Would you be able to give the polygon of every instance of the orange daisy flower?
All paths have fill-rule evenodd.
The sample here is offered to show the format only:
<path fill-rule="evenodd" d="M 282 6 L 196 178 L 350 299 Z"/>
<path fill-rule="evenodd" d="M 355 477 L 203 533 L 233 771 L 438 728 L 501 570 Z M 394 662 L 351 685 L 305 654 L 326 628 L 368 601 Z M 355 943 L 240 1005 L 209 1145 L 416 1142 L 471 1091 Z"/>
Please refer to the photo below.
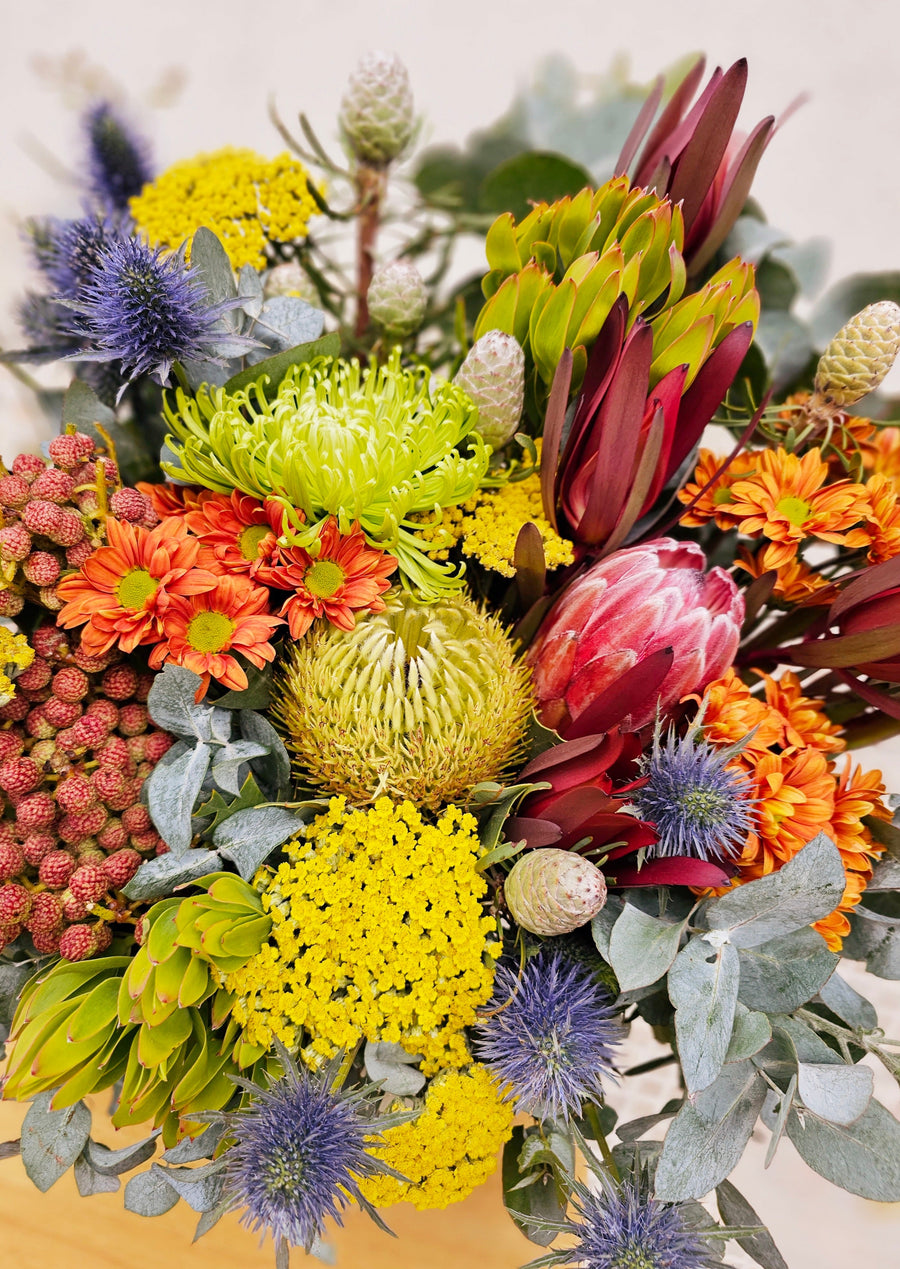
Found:
<path fill-rule="evenodd" d="M 733 528 L 736 522 L 731 513 L 731 488 L 737 481 L 755 473 L 758 466 L 758 451 L 744 451 L 735 458 L 725 472 L 699 498 L 694 507 L 682 516 L 680 524 L 691 527 L 702 526 L 712 519 L 722 529 Z M 701 449 L 693 479 L 678 492 L 678 499 L 686 505 L 693 500 L 713 477 L 723 461 L 723 456 L 717 456 L 709 449 Z"/>
<path fill-rule="evenodd" d="M 792 606 L 828 606 L 839 593 L 834 584 L 813 570 L 798 557 L 775 569 L 776 578 L 772 594 L 774 598 Z M 773 566 L 769 562 L 771 547 L 767 546 L 755 554 L 745 547 L 740 548 L 734 567 L 748 573 L 751 577 L 756 578 L 771 570 Z"/>
<path fill-rule="evenodd" d="M 215 588 L 187 597 L 172 597 L 162 618 L 162 640 L 152 650 L 149 660 L 151 668 L 158 669 L 167 661 L 188 668 L 201 677 L 202 684 L 197 697 L 202 699 L 212 678 L 233 690 L 240 691 L 248 686 L 247 675 L 233 654 L 240 654 L 259 669 L 275 659 L 275 651 L 269 641 L 274 630 L 284 622 L 268 614 L 269 594 L 266 588 L 254 585 L 244 578 L 227 576 L 217 579 Z"/>
<path fill-rule="evenodd" d="M 150 499 L 153 508 L 161 519 L 176 516 L 184 516 L 188 511 L 201 504 L 204 499 L 214 496 L 209 491 L 187 486 L 180 486 L 168 483 L 137 482 L 136 488 Z"/>
<path fill-rule="evenodd" d="M 252 578 L 261 566 L 270 561 L 275 552 L 278 537 L 282 534 L 283 510 L 280 504 L 271 499 L 263 502 L 234 490 L 230 497 L 212 493 L 185 513 L 185 521 L 192 532 L 211 550 L 220 572 L 249 574 Z"/>
<path fill-rule="evenodd" d="M 877 429 L 874 438 L 867 446 L 864 455 L 864 463 L 867 469 L 895 480 L 900 480 L 900 427 L 891 426 Z"/>
<path fill-rule="evenodd" d="M 725 675 L 709 684 L 703 694 L 703 728 L 706 739 L 712 744 L 726 746 L 745 740 L 745 753 L 762 753 L 778 741 L 782 731 L 781 720 L 768 704 L 751 694 L 749 686 L 742 681 L 734 669 L 730 668 Z"/>
<path fill-rule="evenodd" d="M 819 749 L 807 748 L 781 754 L 766 753 L 754 764 L 740 762 L 751 778 L 754 789 L 757 831 L 749 835 L 747 844 L 738 862 L 744 881 L 776 870 L 794 855 L 831 821 L 835 803 L 835 781 L 824 754 Z"/>
<path fill-rule="evenodd" d="M 865 487 L 869 508 L 866 518 L 869 525 L 870 541 L 868 560 L 873 563 L 882 563 L 900 554 L 900 500 L 895 482 L 891 477 L 877 473 L 870 477 Z"/>
<path fill-rule="evenodd" d="M 839 775 L 835 792 L 835 810 L 832 819 L 832 835 L 848 866 L 857 869 L 864 865 L 863 855 L 874 861 L 885 851 L 883 844 L 873 841 L 871 832 L 862 820 L 870 816 L 890 823 L 893 814 L 881 801 L 885 788 L 879 770 L 864 772 L 859 764 L 853 770 L 849 754 L 843 772 Z"/>
<path fill-rule="evenodd" d="M 800 457 L 782 449 L 764 451 L 758 456 L 759 470 L 755 477 L 738 480 L 731 488 L 728 513 L 741 532 L 749 537 L 764 536 L 772 543 L 768 557 L 771 567 L 780 567 L 794 558 L 798 544 L 810 537 L 851 546 L 869 545 L 866 530 L 852 527 L 865 517 L 867 506 L 864 487 L 841 481 L 825 485 L 830 473 L 817 447 Z"/>
<path fill-rule="evenodd" d="M 859 903 L 872 874 L 872 869 L 870 864 L 867 869 L 861 872 L 847 870 L 845 890 L 839 905 L 832 913 L 813 924 L 812 928 L 821 934 L 830 950 L 840 952 L 844 938 L 850 930 L 851 926 L 848 915 Z"/>
<path fill-rule="evenodd" d="M 298 639 L 306 633 L 314 619 L 324 616 L 334 625 L 346 630 L 354 629 L 356 611 L 380 612 L 385 606 L 379 596 L 390 588 L 389 576 L 398 567 L 396 558 L 382 551 L 370 548 L 359 525 L 355 523 L 347 534 L 341 535 L 335 518 L 330 518 L 323 524 L 319 538 L 319 550 L 315 555 L 298 546 L 279 548 L 273 564 L 262 565 L 258 574 L 260 580 L 277 589 L 295 591 L 284 602 L 279 614 L 287 618 L 292 638 Z"/>
<path fill-rule="evenodd" d="M 56 619 L 64 629 L 86 624 L 81 637 L 83 646 L 90 656 L 101 657 L 116 646 L 128 654 L 139 645 L 155 642 L 159 638 L 160 618 L 173 597 L 199 594 L 212 588 L 217 582 L 215 575 L 197 566 L 200 543 L 189 535 L 182 519 L 171 517 L 150 530 L 110 518 L 106 520 L 107 544 L 96 549 L 76 574 L 63 580 L 56 589 L 64 604 Z"/>
<path fill-rule="evenodd" d="M 808 747 L 824 751 L 842 751 L 847 744 L 839 735 L 841 728 L 829 720 L 822 710 L 824 700 L 807 698 L 802 693 L 802 687 L 795 673 L 786 670 L 778 680 L 760 671 L 756 671 L 764 682 L 767 703 L 778 716 L 781 731 L 777 743 L 784 748 L 800 749 Z"/>

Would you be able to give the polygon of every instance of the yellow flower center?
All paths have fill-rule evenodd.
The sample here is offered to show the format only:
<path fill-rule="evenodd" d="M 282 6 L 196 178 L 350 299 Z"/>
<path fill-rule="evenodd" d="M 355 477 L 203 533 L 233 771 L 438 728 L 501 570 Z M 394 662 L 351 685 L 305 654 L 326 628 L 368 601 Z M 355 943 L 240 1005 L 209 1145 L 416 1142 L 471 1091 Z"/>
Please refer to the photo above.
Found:
<path fill-rule="evenodd" d="M 189 623 L 187 629 L 187 641 L 194 650 L 207 653 L 219 652 L 228 647 L 235 628 L 235 623 L 223 613 L 208 611 L 200 611 Z"/>
<path fill-rule="evenodd" d="M 334 596 L 342 585 L 345 579 L 345 573 L 335 561 L 328 559 L 319 559 L 309 568 L 304 577 L 304 584 L 309 593 L 320 598 L 330 598 Z"/>
<path fill-rule="evenodd" d="M 268 525 L 251 525 L 244 529 L 238 537 L 238 547 L 243 558 L 249 561 L 254 561 L 259 557 L 261 544 L 272 532 Z"/>
<path fill-rule="evenodd" d="M 801 528 L 811 514 L 811 505 L 797 497 L 789 496 L 781 499 L 775 504 L 775 509 L 793 525 Z"/>
<path fill-rule="evenodd" d="M 132 569 L 122 577 L 115 590 L 116 597 L 122 607 L 133 610 L 138 610 L 144 607 L 146 601 L 156 594 L 159 586 L 159 580 L 155 578 L 145 569 Z"/>
<path fill-rule="evenodd" d="M 722 505 L 731 501 L 731 486 L 725 486 L 716 489 L 713 495 L 713 505 L 718 506 Z"/>

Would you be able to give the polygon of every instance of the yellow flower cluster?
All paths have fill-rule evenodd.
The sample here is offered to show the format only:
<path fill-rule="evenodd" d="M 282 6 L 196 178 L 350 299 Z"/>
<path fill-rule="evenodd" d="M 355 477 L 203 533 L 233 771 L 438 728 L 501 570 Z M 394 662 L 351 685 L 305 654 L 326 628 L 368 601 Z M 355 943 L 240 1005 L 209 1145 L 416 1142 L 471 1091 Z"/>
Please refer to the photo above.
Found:
<path fill-rule="evenodd" d="M 303 165 L 286 153 L 269 160 L 249 150 L 228 148 L 175 164 L 129 202 L 137 228 L 155 245 L 175 250 L 203 225 L 218 235 L 235 270 L 248 263 L 258 270 L 266 267 L 266 244 L 292 242 L 307 235 L 309 218 L 318 211 L 308 188 L 308 174 Z"/>
<path fill-rule="evenodd" d="M 443 1208 L 466 1197 L 495 1170 L 499 1148 L 511 1137 L 513 1114 L 511 1103 L 502 1100 L 497 1084 L 485 1067 L 476 1064 L 464 1071 L 448 1071 L 436 1077 L 428 1087 L 423 1110 L 416 1119 L 387 1130 L 384 1134 L 385 1147 L 377 1150 L 377 1157 L 409 1179 L 406 1183 L 382 1174 L 361 1182 L 362 1195 L 374 1205 L 382 1207 L 408 1200 L 418 1209 Z"/>
<path fill-rule="evenodd" d="M 446 559 L 449 553 L 447 534 L 456 542 L 461 542 L 463 554 L 476 559 L 486 568 L 509 578 L 515 574 L 513 562 L 516 540 L 523 525 L 530 521 L 536 525 L 542 539 L 547 568 L 551 570 L 574 562 L 572 544 L 557 533 L 543 514 L 539 474 L 535 472 L 521 481 L 511 482 L 497 489 L 482 489 L 460 506 L 445 508 L 440 522 L 422 527 L 421 536 L 436 543 L 435 558 Z"/>
<path fill-rule="evenodd" d="M 480 848 L 474 817 L 450 805 L 433 825 L 425 822 L 411 802 L 395 803 L 385 796 L 366 809 L 347 808 L 344 797 L 337 797 L 288 849 L 288 862 L 259 872 L 254 882 L 274 923 L 268 943 L 241 969 L 227 977 L 227 988 L 238 998 L 233 1012 L 250 1042 L 270 1047 L 274 1035 L 291 1047 L 303 1042 L 302 1057 L 311 1067 L 364 1038 L 399 1043 L 409 1052 L 423 1055 L 423 1073 L 469 1064 L 463 1029 L 475 1022 L 475 1010 L 491 996 L 495 960 L 501 949 L 481 902 L 488 886 L 476 869 Z"/>
<path fill-rule="evenodd" d="M 33 662 L 35 653 L 24 635 L 12 632 L 8 627 L 0 625 L 0 707 L 8 703 L 14 695 L 14 678 L 17 671 L 27 668 Z"/>

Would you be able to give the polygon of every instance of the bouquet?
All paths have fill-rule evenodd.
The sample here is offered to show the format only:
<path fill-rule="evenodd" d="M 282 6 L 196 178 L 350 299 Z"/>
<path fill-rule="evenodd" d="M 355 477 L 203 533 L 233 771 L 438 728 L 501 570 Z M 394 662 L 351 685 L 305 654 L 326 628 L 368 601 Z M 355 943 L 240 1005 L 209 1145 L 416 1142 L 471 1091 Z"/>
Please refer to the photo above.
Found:
<path fill-rule="evenodd" d="M 186 1201 L 204 1233 L 229 1209 L 273 1241 L 279 1267 L 296 1247 L 327 1256 L 327 1224 L 355 1204 L 386 1229 L 394 1203 L 440 1208 L 464 1198 L 502 1162 L 504 1204 L 545 1265 L 705 1269 L 735 1240 L 764 1269 L 785 1266 L 761 1219 L 728 1179 L 760 1120 L 774 1152 L 785 1134 L 811 1169 L 870 1200 L 900 1200 L 900 1124 L 874 1099 L 869 1054 L 898 1075 L 900 1055 L 839 969 L 844 954 L 889 980 L 900 977 L 900 835 L 880 773 L 855 764 L 848 749 L 900 733 L 900 431 L 877 392 L 900 346 L 900 310 L 871 278 L 834 288 L 804 321 L 796 309 L 816 271 L 814 253 L 769 225 L 748 192 L 775 123 L 735 132 L 748 68 L 684 65 L 645 98 L 628 88 L 583 106 L 563 92 L 513 110 L 463 150 L 437 146 L 409 158 L 417 129 L 408 75 L 396 58 L 371 54 L 350 77 L 339 119 L 345 159 L 335 159 L 302 114 L 278 158 L 225 149 L 157 170 L 117 104 L 95 101 L 84 118 L 83 215 L 27 223 L 37 282 L 18 313 L 27 346 L 4 357 L 21 378 L 26 362 L 60 361 L 72 380 L 62 395 L 32 382 L 61 424 L 42 454 L 18 454 L 0 478 L 0 807 L 0 1022 L 7 1052 L 2 1097 L 30 1102 L 20 1141 L 1 1146 L 43 1191 L 71 1167 L 83 1196 L 124 1185 L 125 1207 L 149 1217 Z M 680 1076 L 681 1094 L 649 1117 L 622 1123 L 616 1113 L 620 1042 L 635 1021 L 648 1022 Z M 113 1126 L 147 1125 L 144 1139 L 114 1151 L 92 1139 L 88 1097 L 111 1092 Z M 475 234 L 484 245 L 484 276 L 459 278 L 456 247 Z M 543 136 L 593 138 L 566 155 Z"/>

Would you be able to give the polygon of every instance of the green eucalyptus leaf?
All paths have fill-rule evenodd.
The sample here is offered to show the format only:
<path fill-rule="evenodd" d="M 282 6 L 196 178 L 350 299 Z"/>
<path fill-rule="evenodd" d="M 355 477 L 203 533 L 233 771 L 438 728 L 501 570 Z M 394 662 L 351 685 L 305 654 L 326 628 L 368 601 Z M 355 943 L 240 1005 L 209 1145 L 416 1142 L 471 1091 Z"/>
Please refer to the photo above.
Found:
<path fill-rule="evenodd" d="M 577 194 L 581 189 L 592 185 L 591 175 L 586 169 L 560 154 L 535 150 L 527 150 L 500 163 L 491 170 L 482 182 L 479 194 L 479 207 L 481 211 L 497 214 L 509 211 L 519 219 L 528 214 L 532 203 L 544 201 L 551 203 L 564 196 Z"/>
<path fill-rule="evenodd" d="M 597 949 L 603 959 L 609 964 L 611 936 L 616 923 L 625 906 L 625 902 L 620 896 L 609 894 L 603 909 L 592 920 L 590 924 L 592 938 Z"/>
<path fill-rule="evenodd" d="M 152 1157 L 155 1152 L 158 1133 L 154 1132 L 151 1136 L 135 1144 L 116 1150 L 112 1150 L 101 1144 L 89 1139 L 85 1148 L 85 1156 L 92 1169 L 98 1173 L 111 1176 L 115 1176 L 139 1166 Z"/>
<path fill-rule="evenodd" d="M 197 703 L 195 697 L 202 684 L 200 677 L 185 667 L 166 663 L 161 673 L 155 677 L 147 699 L 147 706 L 151 717 L 158 726 L 190 741 L 222 744 L 230 740 L 231 722 L 229 713 L 205 703 Z"/>
<path fill-rule="evenodd" d="M 828 949 L 820 935 L 814 930 L 804 927 L 790 934 L 759 945 L 740 949 L 740 975 L 739 1000 L 749 1008 L 771 1014 L 789 1012 L 812 999 L 829 979 L 840 958 Z"/>
<path fill-rule="evenodd" d="M 420 1055 L 410 1054 L 399 1043 L 367 1041 L 364 1048 L 364 1061 L 367 1077 L 374 1083 L 379 1084 L 382 1091 L 399 1096 L 416 1096 L 425 1085 L 426 1077 L 413 1065 L 420 1060 Z"/>
<path fill-rule="evenodd" d="M 148 1171 L 136 1174 L 126 1184 L 124 1192 L 124 1205 L 126 1210 L 142 1216 L 159 1216 L 170 1210 L 178 1203 L 179 1195 L 175 1188 L 169 1184 L 164 1170 L 154 1163 Z"/>
<path fill-rule="evenodd" d="M 166 1164 L 182 1165 L 210 1158 L 223 1134 L 225 1126 L 220 1122 L 210 1124 L 199 1136 L 193 1138 L 187 1137 L 177 1144 L 164 1152 L 162 1159 Z"/>
<path fill-rule="evenodd" d="M 19 1156 L 21 1151 L 21 1144 L 19 1139 L 0 1143 L 0 1161 Z"/>
<path fill-rule="evenodd" d="M 164 768 L 156 767 L 147 780 L 147 805 L 155 827 L 173 855 L 182 856 L 189 850 L 193 836 L 192 817 L 193 809 L 209 767 L 212 751 L 207 744 L 200 742 Z"/>
<path fill-rule="evenodd" d="M 627 903 L 613 926 L 609 944 L 609 961 L 623 991 L 649 986 L 665 976 L 676 957 L 686 922 L 673 924 L 659 920 L 643 912 L 632 904 Z"/>
<path fill-rule="evenodd" d="M 772 1036 L 772 1028 L 769 1020 L 765 1013 L 749 1010 L 738 1000 L 736 1007 L 734 1026 L 725 1059 L 726 1063 L 744 1060 L 753 1056 L 768 1044 Z"/>
<path fill-rule="evenodd" d="M 246 777 L 236 798 L 225 798 L 219 789 L 213 789 L 208 800 L 200 805 L 195 812 L 195 820 L 210 821 L 204 825 L 204 832 L 208 833 L 217 828 L 219 824 L 239 811 L 255 807 L 268 800 L 257 784 L 251 771 Z"/>
<path fill-rule="evenodd" d="M 324 325 L 324 313 L 298 297 L 279 295 L 266 300 L 261 309 L 252 330 L 253 337 L 262 339 L 270 351 L 281 352 L 304 345 L 319 339 Z"/>
<path fill-rule="evenodd" d="M 819 998 L 833 1013 L 849 1025 L 862 1031 L 870 1031 L 877 1026 L 877 1013 L 871 1003 L 858 993 L 835 971 L 820 989 Z"/>
<path fill-rule="evenodd" d="M 268 709 L 271 697 L 272 664 L 267 664 L 262 670 L 247 661 L 243 667 L 248 680 L 248 687 L 239 691 L 231 690 L 216 698 L 212 703 L 218 708 L 230 710 L 237 709 L 252 711 Z M 170 453 L 168 460 L 170 461 L 176 457 Z"/>
<path fill-rule="evenodd" d="M 91 1113 L 81 1101 L 58 1111 L 50 1109 L 52 1092 L 42 1092 L 34 1099 L 24 1119 L 21 1132 L 21 1157 L 26 1172 L 29 1178 L 41 1192 L 47 1192 L 74 1163 L 81 1153 L 89 1137 L 91 1124 Z"/>
<path fill-rule="evenodd" d="M 81 1153 L 75 1161 L 73 1172 L 78 1192 L 81 1197 L 87 1197 L 100 1193 L 116 1192 L 120 1187 L 120 1182 L 116 1174 L 102 1173 L 94 1169 L 86 1157 L 85 1152 Z"/>
<path fill-rule="evenodd" d="M 863 1198 L 884 1202 L 900 1202 L 900 1124 L 878 1101 L 872 1101 L 864 1113 L 850 1125 L 840 1125 L 826 1121 L 808 1110 L 791 1112 L 787 1126 L 788 1137 L 808 1166 L 836 1185 Z"/>
<path fill-rule="evenodd" d="M 341 350 L 340 336 L 336 333 L 330 333 L 313 341 L 304 343 L 276 354 L 236 374 L 224 384 L 226 392 L 233 393 L 239 389 L 259 380 L 265 374 L 268 378 L 270 388 L 277 388 L 289 370 L 296 366 L 305 364 L 320 356 L 338 357 Z"/>
<path fill-rule="evenodd" d="M 222 865 L 218 852 L 199 849 L 189 851 L 180 856 L 166 854 L 144 862 L 122 891 L 132 901 L 154 900 L 170 894 L 180 888 L 190 884 L 206 874 L 217 871 Z"/>
<path fill-rule="evenodd" d="M 217 236 L 206 227 L 200 227 L 194 233 L 191 244 L 191 267 L 198 273 L 211 302 L 214 304 L 235 298 L 238 293 L 230 260 Z"/>
<path fill-rule="evenodd" d="M 676 957 L 668 976 L 668 992 L 675 1009 L 675 1023 L 679 1057 L 689 1095 L 709 1087 L 721 1072 L 729 1046 L 735 1016 L 740 972 L 738 952 L 729 942 L 715 948 L 705 937 L 694 937 Z"/>
<path fill-rule="evenodd" d="M 230 1200 L 226 1198 L 209 1210 L 201 1214 L 191 1243 L 196 1243 L 201 1237 L 214 1227 L 229 1210 L 231 1206 Z"/>
<path fill-rule="evenodd" d="M 741 948 L 754 947 L 809 925 L 831 913 L 842 898 L 846 882 L 842 860 L 835 843 L 821 832 L 778 871 L 745 884 L 712 901 L 703 912 L 708 929 L 726 931 L 730 942 Z"/>
<path fill-rule="evenodd" d="M 565 1217 L 566 1204 L 560 1197 L 558 1188 L 551 1175 L 538 1173 L 533 1183 L 521 1189 L 521 1183 L 524 1179 L 520 1170 L 519 1159 L 525 1144 L 525 1129 L 517 1124 L 513 1129 L 511 1139 L 504 1145 L 502 1161 L 502 1178 L 504 1205 L 518 1228 L 529 1240 L 545 1248 L 557 1237 L 557 1229 L 541 1229 L 540 1222 L 561 1222 Z"/>
<path fill-rule="evenodd" d="M 235 796 L 239 795 L 242 783 L 240 776 L 242 768 L 253 759 L 258 759 L 268 754 L 268 746 L 255 741 L 242 739 L 228 743 L 214 754 L 212 764 L 212 777 L 221 790 Z"/>
<path fill-rule="evenodd" d="M 202 1213 L 213 1209 L 220 1203 L 224 1178 L 222 1172 L 224 1165 L 222 1160 L 196 1168 L 184 1167 L 164 1168 L 159 1164 L 152 1164 L 151 1171 L 156 1170 L 163 1175 L 166 1181 L 188 1204 L 195 1212 Z"/>
<path fill-rule="evenodd" d="M 239 724 L 241 733 L 245 740 L 253 741 L 266 746 L 267 754 L 265 760 L 250 763 L 257 775 L 278 792 L 289 790 L 291 781 L 291 761 L 282 738 L 265 716 L 251 709 L 244 708 L 239 713 Z"/>
<path fill-rule="evenodd" d="M 772 1134 L 768 1145 L 763 1168 L 768 1168 L 773 1160 L 787 1125 L 787 1119 L 793 1105 L 796 1092 L 798 1078 L 795 1070 L 789 1080 L 786 1088 L 781 1096 L 776 1116 L 772 1128 Z"/>
<path fill-rule="evenodd" d="M 724 1180 L 716 1188 L 716 1196 L 719 1215 L 726 1226 L 744 1228 L 756 1225 L 763 1227 L 756 1233 L 737 1237 L 735 1241 L 763 1269 L 788 1269 L 787 1264 L 778 1250 L 771 1235 L 753 1208 L 730 1181 Z"/>
<path fill-rule="evenodd" d="M 821 1118 L 835 1124 L 849 1125 L 859 1118 L 869 1106 L 874 1090 L 873 1070 L 865 1066 L 852 1066 L 840 1064 L 817 1064 L 800 1062 L 798 1066 L 798 1080 L 797 1091 L 804 1105 Z"/>
<path fill-rule="evenodd" d="M 260 806 L 240 811 L 224 820 L 213 833 L 213 842 L 223 856 L 233 862 L 244 880 L 250 880 L 269 854 L 286 841 L 302 832 L 305 820 L 300 812 L 280 806 Z"/>

